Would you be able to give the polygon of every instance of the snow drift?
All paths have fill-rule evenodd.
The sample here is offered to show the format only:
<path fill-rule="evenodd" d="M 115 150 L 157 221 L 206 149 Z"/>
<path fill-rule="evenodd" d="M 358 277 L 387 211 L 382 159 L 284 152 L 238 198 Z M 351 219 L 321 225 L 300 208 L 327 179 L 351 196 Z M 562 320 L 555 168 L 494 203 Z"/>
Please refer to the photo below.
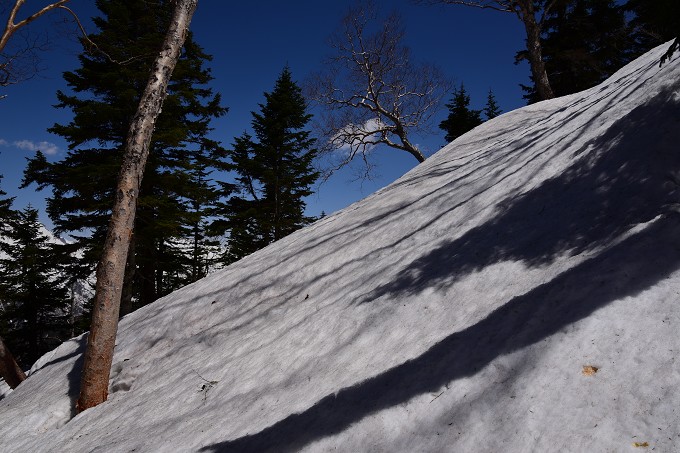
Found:
<path fill-rule="evenodd" d="M 35 363 L 30 378 L 0 402 L 0 437 L 3 451 L 102 452 L 193 451 L 197 452 L 378 451 L 540 452 L 624 451 L 637 445 L 670 452 L 680 450 L 680 336 L 680 234 L 680 66 L 678 57 L 660 68 L 658 63 L 667 46 L 658 47 L 594 89 L 509 112 L 464 135 L 385 189 L 121 320 L 107 402 L 73 418 L 84 338 L 73 339 Z"/>

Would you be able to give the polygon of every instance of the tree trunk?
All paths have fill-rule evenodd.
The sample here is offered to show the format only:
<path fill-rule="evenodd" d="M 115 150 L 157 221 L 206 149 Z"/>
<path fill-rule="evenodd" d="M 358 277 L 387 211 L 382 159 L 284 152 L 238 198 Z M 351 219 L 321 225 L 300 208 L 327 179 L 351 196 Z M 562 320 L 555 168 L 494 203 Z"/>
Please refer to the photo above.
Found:
<path fill-rule="evenodd" d="M 136 114 L 131 123 L 126 142 L 126 148 L 118 180 L 114 205 L 102 256 L 97 268 L 97 281 L 91 328 L 85 353 L 80 394 L 76 407 L 77 412 L 82 412 L 107 400 L 109 378 L 117 329 L 121 295 L 129 246 L 133 228 L 139 189 L 149 151 L 149 146 L 155 122 L 167 93 L 167 87 L 186 37 L 191 19 L 197 5 L 197 0 L 176 0 L 174 13 L 160 53 L 156 60 Z"/>
<path fill-rule="evenodd" d="M 122 317 L 132 312 L 132 304 L 134 280 L 136 272 L 136 251 L 135 236 L 133 232 L 128 249 L 128 253 L 123 285 L 122 292 L 119 317 Z"/>
<path fill-rule="evenodd" d="M 13 356 L 5 344 L 2 338 L 0 336 L 0 375 L 12 389 L 16 388 L 20 383 L 26 379 L 26 375 L 16 362 Z"/>
<path fill-rule="evenodd" d="M 523 0 L 516 3 L 519 7 L 517 14 L 525 27 L 527 42 L 528 57 L 533 79 L 536 86 L 536 90 L 540 100 L 545 100 L 554 98 L 555 96 L 549 82 L 542 55 L 541 34 L 541 26 L 536 20 L 535 12 L 532 0 Z"/>

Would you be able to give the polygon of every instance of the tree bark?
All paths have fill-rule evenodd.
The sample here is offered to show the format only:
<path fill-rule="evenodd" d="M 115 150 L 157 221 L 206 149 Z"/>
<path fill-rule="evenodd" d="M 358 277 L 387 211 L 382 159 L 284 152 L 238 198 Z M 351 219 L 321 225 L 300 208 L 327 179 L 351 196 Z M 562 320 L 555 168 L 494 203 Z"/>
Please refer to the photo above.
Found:
<path fill-rule="evenodd" d="M 26 375 L 16 362 L 13 356 L 5 344 L 2 338 L 0 336 L 0 375 L 12 389 L 16 388 L 20 383 L 26 379 Z"/>
<path fill-rule="evenodd" d="M 542 54 L 541 33 L 542 26 L 537 22 L 532 0 L 523 0 L 517 2 L 519 9 L 517 13 L 524 25 L 527 39 L 527 43 L 528 58 L 533 79 L 536 86 L 536 90 L 540 100 L 545 100 L 554 98 L 555 96 L 550 84 Z"/>
<path fill-rule="evenodd" d="M 148 83 L 140 101 L 138 109 L 131 123 L 126 142 L 126 148 L 117 184 L 116 197 L 102 256 L 97 268 L 97 281 L 91 328 L 85 353 L 80 394 L 76 407 L 78 413 L 106 401 L 108 394 L 108 383 L 116 337 L 122 289 L 129 246 L 133 228 L 139 190 L 149 151 L 149 146 L 155 122 L 167 93 L 167 86 L 178 59 L 187 34 L 191 19 L 197 5 L 197 0 L 176 0 L 174 13 L 160 53 L 155 62 Z"/>
<path fill-rule="evenodd" d="M 134 232 L 133 232 L 128 249 L 128 254 L 122 290 L 120 310 L 119 317 L 122 317 L 132 312 L 132 303 L 134 280 L 136 272 L 136 261 L 135 238 Z"/>

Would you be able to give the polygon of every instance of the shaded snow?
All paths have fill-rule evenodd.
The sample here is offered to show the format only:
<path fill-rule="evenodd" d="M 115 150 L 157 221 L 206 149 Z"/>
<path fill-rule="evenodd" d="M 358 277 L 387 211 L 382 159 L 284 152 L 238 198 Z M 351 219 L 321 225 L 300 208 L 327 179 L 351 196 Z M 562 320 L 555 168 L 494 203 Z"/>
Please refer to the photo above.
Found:
<path fill-rule="evenodd" d="M 464 451 L 540 452 L 625 451 L 641 441 L 662 452 L 680 451 L 680 368 L 675 362 L 680 350 L 678 294 L 680 290 L 680 219 L 677 209 L 680 174 L 680 59 L 659 68 L 658 60 L 668 46 L 660 46 L 591 90 L 506 113 L 461 137 L 387 188 L 123 319 L 120 325 L 108 402 L 70 419 L 77 392 L 83 337 L 68 342 L 35 363 L 30 378 L 0 403 L 0 438 L 6 451 L 97 452 L 160 451 L 236 452 L 289 451 Z M 598 367 L 596 374 L 583 375 L 583 366 Z"/>

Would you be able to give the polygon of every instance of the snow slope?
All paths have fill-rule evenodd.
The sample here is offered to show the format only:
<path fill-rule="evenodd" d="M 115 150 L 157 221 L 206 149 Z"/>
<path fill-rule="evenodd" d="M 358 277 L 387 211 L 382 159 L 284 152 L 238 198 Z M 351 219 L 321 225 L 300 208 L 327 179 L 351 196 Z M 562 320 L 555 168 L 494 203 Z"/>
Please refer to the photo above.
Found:
<path fill-rule="evenodd" d="M 661 46 L 624 68 L 603 84 L 588 91 L 509 112 L 459 138 L 387 188 L 127 317 L 120 324 L 108 402 L 72 418 L 84 338 L 70 341 L 35 363 L 30 378 L 0 403 L 0 437 L 3 451 L 29 452 L 261 452 L 265 451 L 426 452 L 618 452 L 635 450 L 634 443 L 663 452 L 680 451 L 680 369 L 676 360 L 680 349 L 680 245 L 678 203 L 680 176 L 680 57 L 660 68 L 657 61 L 668 46 Z"/>

